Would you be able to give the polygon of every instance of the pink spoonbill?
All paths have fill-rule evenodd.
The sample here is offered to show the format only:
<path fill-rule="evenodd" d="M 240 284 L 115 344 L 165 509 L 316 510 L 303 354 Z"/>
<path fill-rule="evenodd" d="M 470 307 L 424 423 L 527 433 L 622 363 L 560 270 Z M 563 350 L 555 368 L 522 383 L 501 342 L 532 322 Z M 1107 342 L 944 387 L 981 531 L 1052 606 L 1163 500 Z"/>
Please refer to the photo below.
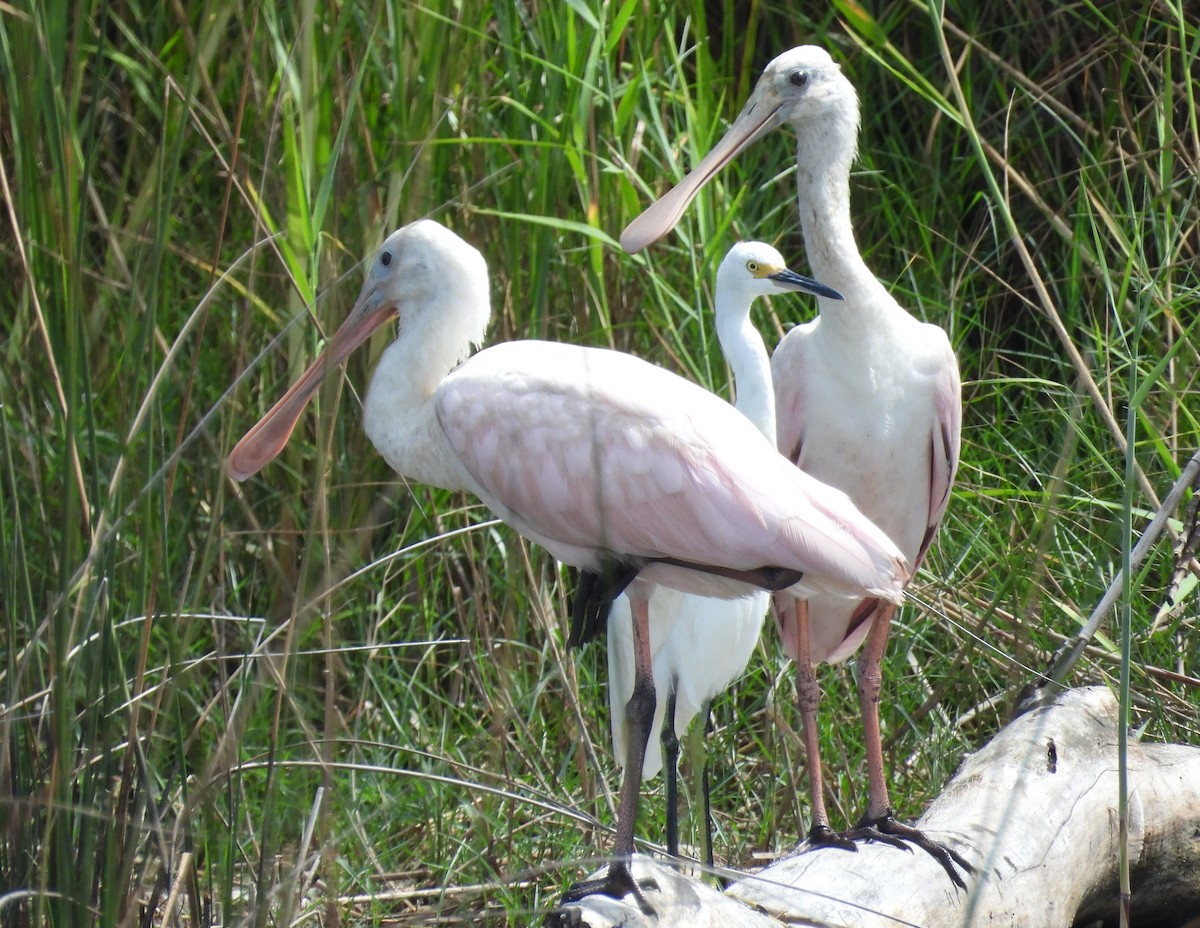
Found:
<path fill-rule="evenodd" d="M 409 479 L 451 490 L 472 492 L 512 528 L 582 573 L 577 609 L 607 611 L 612 597 L 625 590 L 631 602 L 636 681 L 627 708 L 631 732 L 612 860 L 606 879 L 577 885 L 565 899 L 601 892 L 619 898 L 632 892 L 643 910 L 653 911 L 629 872 L 644 757 L 655 701 L 650 650 L 650 599 L 657 585 L 710 596 L 737 598 L 764 589 L 899 601 L 908 569 L 893 541 L 859 512 L 846 495 L 795 469 L 735 408 L 697 385 L 625 353 L 531 340 L 500 344 L 467 357 L 483 339 L 490 315 L 487 266 L 478 251 L 439 223 L 422 220 L 393 232 L 373 256 L 359 298 L 325 350 L 236 446 L 227 461 L 231 476 L 244 481 L 279 454 L 318 384 L 379 326 L 394 322 L 397 338 L 383 353 L 366 392 L 363 415 L 366 434 L 390 466 Z"/>

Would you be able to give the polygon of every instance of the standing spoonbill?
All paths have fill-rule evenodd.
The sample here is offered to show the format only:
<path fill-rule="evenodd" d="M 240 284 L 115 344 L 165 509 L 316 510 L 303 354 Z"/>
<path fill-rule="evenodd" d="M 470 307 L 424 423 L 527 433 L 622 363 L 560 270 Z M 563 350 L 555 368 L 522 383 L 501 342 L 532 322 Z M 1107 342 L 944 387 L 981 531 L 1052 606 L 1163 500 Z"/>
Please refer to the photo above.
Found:
<path fill-rule="evenodd" d="M 845 295 L 841 303 L 821 298 L 818 318 L 787 333 L 771 360 L 778 407 L 778 449 L 806 472 L 849 493 L 859 507 L 894 539 L 916 570 L 927 553 L 946 510 L 960 455 L 961 393 L 957 360 L 943 329 L 920 322 L 899 306 L 866 266 L 857 247 L 850 219 L 849 175 L 857 144 L 860 105 L 853 87 L 824 49 L 801 45 L 771 60 L 742 111 L 722 139 L 682 181 L 630 223 L 621 235 L 621 246 L 634 253 L 670 231 L 701 187 L 742 150 L 775 127 L 789 123 L 797 135 L 798 209 L 812 272 Z M 798 692 L 809 770 L 813 821 L 808 841 L 854 849 L 853 838 L 914 843 L 937 858 L 957 886 L 966 887 L 955 866 L 973 872 L 961 855 L 894 819 L 887 784 L 878 719 L 882 659 L 895 605 L 870 597 L 856 604 L 818 594 L 801 601 L 786 593 L 776 596 L 777 616 L 785 648 L 797 664 Z M 867 754 L 868 806 L 861 823 L 841 836 L 831 831 L 824 803 L 816 719 L 820 691 L 813 671 L 814 663 L 842 661 L 866 639 L 858 683 Z"/>
<path fill-rule="evenodd" d="M 666 762 L 667 840 L 669 854 L 678 856 L 677 774 L 678 752 L 677 735 L 743 672 L 758 641 L 770 600 L 765 590 L 741 599 L 727 600 L 696 596 L 659 586 L 650 601 L 653 674 L 657 690 L 656 707 L 642 773 L 644 780 L 654 776 Z M 773 444 L 777 423 L 769 357 L 763 338 L 750 319 L 751 306 L 757 297 L 790 292 L 813 292 L 812 281 L 788 269 L 776 248 L 761 242 L 737 242 L 720 264 L 716 279 L 714 314 L 719 343 L 729 364 L 736 393 L 735 407 Z M 615 600 L 608 617 L 608 665 L 610 714 L 614 754 L 622 764 L 627 754 L 629 727 L 623 710 L 634 690 L 634 645 L 629 597 L 622 595 Z M 839 298 L 832 290 L 826 297 Z"/>
<path fill-rule="evenodd" d="M 487 266 L 479 252 L 443 226 L 424 219 L 393 232 L 374 255 L 358 300 L 324 352 L 235 447 L 227 462 L 231 476 L 244 481 L 279 454 L 318 384 L 378 327 L 395 319 L 397 338 L 383 353 L 365 395 L 364 428 L 378 451 L 400 475 L 433 486 L 474 493 L 501 519 L 564 563 L 580 568 L 584 608 L 604 607 L 624 588 L 632 603 L 636 681 L 627 710 L 631 732 L 627 771 L 641 771 L 654 705 L 648 602 L 657 584 L 717 597 L 742 597 L 762 588 L 900 600 L 908 569 L 896 546 L 841 493 L 798 471 L 732 406 L 693 383 L 625 353 L 536 341 L 500 343 L 464 360 L 483 337 L 490 317 Z M 619 898 L 632 892 L 643 910 L 652 911 L 629 871 L 641 778 L 632 774 L 622 784 L 613 859 L 605 879 L 577 884 L 565 900 L 600 892 Z"/>

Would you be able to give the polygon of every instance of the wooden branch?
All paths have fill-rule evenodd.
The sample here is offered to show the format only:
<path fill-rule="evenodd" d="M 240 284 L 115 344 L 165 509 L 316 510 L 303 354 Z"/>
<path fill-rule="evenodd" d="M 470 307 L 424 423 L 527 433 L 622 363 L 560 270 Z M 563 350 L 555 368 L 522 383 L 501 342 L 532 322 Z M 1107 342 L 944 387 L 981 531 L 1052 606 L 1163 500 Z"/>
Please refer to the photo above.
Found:
<path fill-rule="evenodd" d="M 891 928 L 916 925 L 932 928 L 970 924 L 998 928 L 1049 928 L 1116 918 L 1118 857 L 1116 700 L 1105 687 L 1069 690 L 1018 717 L 964 764 L 917 825 L 961 853 L 976 867 L 966 893 L 956 889 L 938 863 L 921 850 L 906 852 L 886 845 L 860 844 L 857 854 L 833 848 L 799 852 L 737 882 L 724 894 L 674 869 L 641 856 L 634 860 L 634 877 L 659 884 L 646 894 L 658 917 L 645 917 L 631 901 L 592 897 L 578 904 L 581 921 L 588 926 L 770 928 L 795 924 Z M 1129 751 L 1130 819 L 1129 851 L 1133 881 L 1133 924 L 1181 924 L 1200 911 L 1200 747 L 1133 743 Z"/>

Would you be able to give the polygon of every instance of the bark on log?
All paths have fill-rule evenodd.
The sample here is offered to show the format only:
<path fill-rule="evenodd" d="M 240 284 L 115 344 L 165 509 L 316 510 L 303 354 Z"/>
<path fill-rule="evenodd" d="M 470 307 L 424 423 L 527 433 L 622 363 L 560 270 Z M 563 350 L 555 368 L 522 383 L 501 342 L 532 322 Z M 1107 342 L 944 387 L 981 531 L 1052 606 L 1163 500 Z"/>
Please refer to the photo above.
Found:
<path fill-rule="evenodd" d="M 976 867 L 966 892 L 957 890 L 936 860 L 919 850 L 909 853 L 886 845 L 862 844 L 856 854 L 834 848 L 796 853 L 736 882 L 724 894 L 679 871 L 643 856 L 635 857 L 634 876 L 640 880 L 652 878 L 659 888 L 646 891 L 657 917 L 646 917 L 632 901 L 590 897 L 578 905 L 582 923 L 590 926 L 768 928 L 797 924 L 890 928 L 976 925 L 991 928 L 1050 928 L 1116 923 L 1118 907 L 1118 781 L 1116 700 L 1105 687 L 1069 690 L 1016 718 L 980 751 L 969 757 L 918 823 L 923 830 L 959 851 Z M 1200 746 L 1131 743 L 1129 753 L 1130 817 L 1128 845 L 1132 877 L 1132 925 L 1181 927 L 1200 917 Z"/>

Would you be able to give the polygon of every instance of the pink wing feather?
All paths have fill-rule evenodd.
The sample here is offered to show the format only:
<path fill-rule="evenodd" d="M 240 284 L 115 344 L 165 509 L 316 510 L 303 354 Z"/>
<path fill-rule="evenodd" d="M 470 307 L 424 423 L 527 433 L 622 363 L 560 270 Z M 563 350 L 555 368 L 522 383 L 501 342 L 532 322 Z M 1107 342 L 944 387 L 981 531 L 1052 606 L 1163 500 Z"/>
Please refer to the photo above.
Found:
<path fill-rule="evenodd" d="M 482 498 L 520 528 L 559 544 L 641 557 L 667 557 L 739 569 L 782 566 L 826 576 L 839 585 L 891 588 L 896 548 L 841 493 L 792 468 L 742 415 L 726 402 L 679 377 L 624 353 L 529 341 L 499 345 L 480 353 L 449 376 L 437 393 L 438 420 L 460 460 L 479 485 Z"/>

